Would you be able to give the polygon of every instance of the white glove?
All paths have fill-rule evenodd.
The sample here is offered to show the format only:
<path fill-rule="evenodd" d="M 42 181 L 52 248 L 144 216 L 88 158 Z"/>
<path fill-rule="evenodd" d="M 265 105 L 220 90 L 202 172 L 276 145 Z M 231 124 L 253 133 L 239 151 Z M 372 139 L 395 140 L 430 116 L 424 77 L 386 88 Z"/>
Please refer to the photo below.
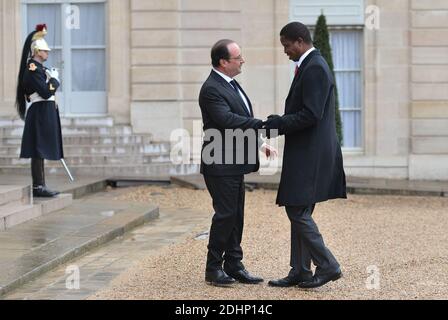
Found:
<path fill-rule="evenodd" d="M 274 159 L 278 156 L 278 152 L 274 147 L 267 144 L 268 143 L 263 143 L 263 144 L 260 148 L 261 152 L 265 154 L 267 159 Z"/>
<path fill-rule="evenodd" d="M 46 71 L 47 75 L 51 78 L 54 78 L 59 81 L 59 73 L 57 69 L 55 68 L 50 68 L 52 69 L 47 69 Z"/>

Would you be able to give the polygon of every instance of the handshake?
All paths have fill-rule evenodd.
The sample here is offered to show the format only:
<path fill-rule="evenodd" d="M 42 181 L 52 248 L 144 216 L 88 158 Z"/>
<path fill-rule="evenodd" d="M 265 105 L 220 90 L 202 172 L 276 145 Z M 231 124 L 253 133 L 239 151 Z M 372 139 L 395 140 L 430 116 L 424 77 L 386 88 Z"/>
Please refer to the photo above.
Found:
<path fill-rule="evenodd" d="M 283 123 L 282 121 L 282 117 L 279 115 L 271 114 L 273 115 L 268 116 L 267 120 L 262 122 L 260 129 L 265 129 L 266 131 L 266 136 L 268 139 L 277 137 L 282 131 L 282 127 Z"/>

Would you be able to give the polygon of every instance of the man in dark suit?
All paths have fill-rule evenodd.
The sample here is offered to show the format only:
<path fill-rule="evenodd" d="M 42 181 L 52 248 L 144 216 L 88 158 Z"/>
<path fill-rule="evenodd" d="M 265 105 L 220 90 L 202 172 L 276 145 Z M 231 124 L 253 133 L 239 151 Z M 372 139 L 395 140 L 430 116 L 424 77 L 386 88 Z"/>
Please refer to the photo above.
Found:
<path fill-rule="evenodd" d="M 212 47 L 211 54 L 213 69 L 201 89 L 199 99 L 205 136 L 201 156 L 201 170 L 208 190 L 212 198 L 215 212 L 212 221 L 209 239 L 205 278 L 207 283 L 218 286 L 228 286 L 237 281 L 244 283 L 255 284 L 263 281 L 263 279 L 252 275 L 247 271 L 242 263 L 243 255 L 241 244 L 244 220 L 244 204 L 245 194 L 244 175 L 259 170 L 258 147 L 259 138 L 257 130 L 261 128 L 264 122 L 254 118 L 251 102 L 240 85 L 232 78 L 241 73 L 241 68 L 244 62 L 239 46 L 233 41 L 224 39 L 219 41 Z M 264 151 L 268 157 L 274 150 L 264 146 Z"/>
<path fill-rule="evenodd" d="M 265 125 L 270 137 L 276 129 L 279 135 L 285 135 L 284 156 L 280 183 L 276 203 L 280 206 L 285 206 L 288 217 L 291 223 L 291 269 L 287 277 L 269 282 L 270 286 L 285 287 L 297 285 L 303 288 L 312 288 L 321 286 L 330 281 L 335 281 L 342 276 L 340 265 L 325 244 L 312 215 L 316 203 L 337 198 L 346 198 L 346 185 L 341 148 L 337 138 L 335 124 L 335 81 L 326 62 L 318 50 L 313 47 L 310 33 L 306 26 L 298 22 L 291 22 L 280 31 L 280 40 L 284 48 L 284 52 L 296 63 L 296 73 L 285 103 L 285 111 L 283 116 L 271 115 Z M 316 267 L 314 275 L 311 270 L 311 260 Z"/>

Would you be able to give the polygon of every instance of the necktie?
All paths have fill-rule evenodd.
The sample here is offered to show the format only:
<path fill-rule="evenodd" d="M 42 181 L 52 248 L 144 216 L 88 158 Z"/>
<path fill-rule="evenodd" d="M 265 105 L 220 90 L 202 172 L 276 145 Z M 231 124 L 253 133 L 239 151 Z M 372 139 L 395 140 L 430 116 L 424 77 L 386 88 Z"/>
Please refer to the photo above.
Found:
<path fill-rule="evenodd" d="M 249 113 L 250 115 L 251 113 L 250 109 L 248 105 L 248 104 L 245 103 L 239 91 L 237 84 L 235 80 L 232 80 L 228 83 L 230 83 L 236 92 L 237 94 L 243 102 L 247 109 Z"/>
<path fill-rule="evenodd" d="M 235 80 L 232 80 L 229 82 L 238 94 L 239 94 L 239 91 L 236 83 Z"/>
<path fill-rule="evenodd" d="M 299 68 L 297 64 L 295 70 L 295 76 L 297 76 L 299 72 Z"/>

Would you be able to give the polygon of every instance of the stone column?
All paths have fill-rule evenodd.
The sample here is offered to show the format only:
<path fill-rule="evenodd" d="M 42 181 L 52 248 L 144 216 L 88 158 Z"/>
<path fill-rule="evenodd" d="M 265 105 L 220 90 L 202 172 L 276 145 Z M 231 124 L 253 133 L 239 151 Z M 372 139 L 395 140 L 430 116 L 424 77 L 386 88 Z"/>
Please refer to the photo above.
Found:
<path fill-rule="evenodd" d="M 130 124 L 130 92 L 131 88 L 130 81 L 131 57 L 130 52 L 131 48 L 130 33 L 130 0 L 108 0 L 108 7 L 109 16 L 108 23 L 108 60 L 109 68 L 108 79 L 109 83 L 108 102 L 108 112 L 114 119 L 116 123 Z"/>
<path fill-rule="evenodd" d="M 347 175 L 392 178 L 408 178 L 408 158 L 410 143 L 410 122 L 409 57 L 410 53 L 409 40 L 409 5 L 407 1 L 368 0 L 365 5 L 375 5 L 379 8 L 380 18 L 380 25 L 379 29 L 364 28 L 364 112 L 364 150 L 362 154 L 345 154 L 344 158 Z"/>
<path fill-rule="evenodd" d="M 0 117 L 18 117 L 14 107 L 16 90 L 16 83 L 21 54 L 22 44 L 20 17 L 20 5 L 19 0 L 0 0 L 0 19 L 1 23 L 0 40 Z"/>
<path fill-rule="evenodd" d="M 444 180 L 448 179 L 448 2 L 441 0 L 421 1 L 411 0 L 411 39 L 412 51 L 411 72 L 412 104 L 412 148 L 410 158 L 409 174 L 411 179 L 419 179 Z"/>

